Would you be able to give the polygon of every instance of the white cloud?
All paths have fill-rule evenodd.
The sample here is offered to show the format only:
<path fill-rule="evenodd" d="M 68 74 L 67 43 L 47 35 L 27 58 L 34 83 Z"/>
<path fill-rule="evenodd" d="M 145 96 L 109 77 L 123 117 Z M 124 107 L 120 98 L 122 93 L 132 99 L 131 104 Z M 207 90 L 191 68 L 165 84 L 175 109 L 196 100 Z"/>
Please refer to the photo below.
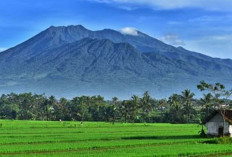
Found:
<path fill-rule="evenodd" d="M 4 48 L 0 47 L 0 52 L 1 52 L 7 49 L 8 48 Z"/>
<path fill-rule="evenodd" d="M 130 27 L 127 27 L 123 28 L 119 31 L 123 34 L 124 34 L 136 36 L 138 35 L 138 31 L 134 28 Z"/>
<path fill-rule="evenodd" d="M 232 35 L 227 35 L 229 34 L 225 35 L 219 35 L 210 37 L 211 39 L 221 41 L 232 41 Z"/>
<path fill-rule="evenodd" d="M 171 45 L 176 46 L 184 46 L 185 45 L 183 41 L 180 39 L 178 35 L 171 33 L 167 34 L 165 36 L 161 38 L 161 40 Z"/>
<path fill-rule="evenodd" d="M 124 4 L 137 5 L 143 5 L 150 6 L 157 9 L 171 9 L 184 8 L 191 7 L 204 9 L 209 10 L 214 10 L 231 11 L 232 1 L 230 0 L 90 0 L 102 3 L 109 3 L 107 4 L 114 3 Z"/>

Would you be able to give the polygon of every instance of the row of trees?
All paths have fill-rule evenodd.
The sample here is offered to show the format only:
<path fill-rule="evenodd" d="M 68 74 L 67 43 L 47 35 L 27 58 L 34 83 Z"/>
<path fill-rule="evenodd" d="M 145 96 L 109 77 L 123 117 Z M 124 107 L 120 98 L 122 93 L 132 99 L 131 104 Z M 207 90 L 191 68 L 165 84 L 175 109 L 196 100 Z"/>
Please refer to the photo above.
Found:
<path fill-rule="evenodd" d="M 197 87 L 202 91 L 206 91 L 201 99 L 194 99 L 194 94 L 189 90 L 185 90 L 180 94 L 173 94 L 167 99 L 155 99 L 150 96 L 148 92 L 145 92 L 141 98 L 134 94 L 129 100 L 120 100 L 116 97 L 113 97 L 111 101 L 107 101 L 101 96 L 86 96 L 76 97 L 71 100 L 69 100 L 62 98 L 58 100 L 53 96 L 47 97 L 44 95 L 40 95 L 29 93 L 18 94 L 12 93 L 7 95 L 3 94 L 0 98 L 0 119 L 41 120 L 68 120 L 89 121 L 105 121 L 114 123 L 115 122 L 160 122 L 183 123 L 196 123 L 203 122 L 205 118 L 214 110 L 222 107 L 222 104 L 227 104 L 226 107 L 230 107 L 231 102 L 229 99 L 232 91 L 226 91 L 224 86 L 218 83 L 214 84 L 209 84 L 202 81 Z"/>

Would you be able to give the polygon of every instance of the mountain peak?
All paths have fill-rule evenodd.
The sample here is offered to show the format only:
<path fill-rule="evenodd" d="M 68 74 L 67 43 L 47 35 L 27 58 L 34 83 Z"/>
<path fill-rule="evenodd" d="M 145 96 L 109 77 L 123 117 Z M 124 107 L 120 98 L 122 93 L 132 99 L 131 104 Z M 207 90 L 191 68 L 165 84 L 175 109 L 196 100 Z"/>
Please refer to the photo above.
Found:
<path fill-rule="evenodd" d="M 64 29 L 75 29 L 84 30 L 88 30 L 82 25 L 75 25 L 61 26 L 55 26 L 51 25 L 47 30 L 51 30 Z"/>
<path fill-rule="evenodd" d="M 184 47 L 180 46 L 176 47 L 180 50 L 186 50 Z"/>
<path fill-rule="evenodd" d="M 40 91 L 50 93 L 60 94 L 65 92 L 69 94 L 83 91 L 101 94 L 102 91 L 111 96 L 126 95 L 130 92 L 141 92 L 148 90 L 155 94 L 165 94 L 176 92 L 185 88 L 195 89 L 195 84 L 202 80 L 209 81 L 221 82 L 226 85 L 231 85 L 232 69 L 232 61 L 216 59 L 183 49 L 182 47 L 175 47 L 164 43 L 148 35 L 137 30 L 129 31 L 130 29 L 125 30 L 124 34 L 119 31 L 108 29 L 93 31 L 87 29 L 81 25 L 72 25 L 68 26 L 51 26 L 47 29 L 21 44 L 10 49 L 0 53 L 0 86 L 6 88 L 3 90 L 10 90 L 18 88 L 24 89 L 27 87 L 34 92 Z M 7 82 L 16 82 L 15 86 L 9 86 Z"/>

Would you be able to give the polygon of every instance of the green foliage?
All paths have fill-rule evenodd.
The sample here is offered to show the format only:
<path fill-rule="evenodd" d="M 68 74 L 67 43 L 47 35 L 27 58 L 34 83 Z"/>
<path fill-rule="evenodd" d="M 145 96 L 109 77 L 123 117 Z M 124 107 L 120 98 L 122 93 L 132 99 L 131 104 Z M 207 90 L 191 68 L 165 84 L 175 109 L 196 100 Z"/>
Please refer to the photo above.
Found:
<path fill-rule="evenodd" d="M 216 143 L 219 144 L 232 144 L 232 139 L 229 137 L 219 137 L 221 138 L 217 138 Z"/>
<path fill-rule="evenodd" d="M 228 98 L 232 95 L 232 89 L 230 90 L 226 90 L 226 88 L 223 84 L 219 83 L 212 84 L 208 83 L 204 82 L 206 81 L 201 81 L 200 84 L 197 85 L 197 87 L 200 91 L 204 91 L 208 92 L 208 97 L 211 97 L 213 101 L 211 101 L 213 107 L 216 108 L 221 108 L 221 105 L 224 103 L 229 103 L 227 102 Z"/>
<path fill-rule="evenodd" d="M 201 81 L 200 84 L 197 85 L 197 88 L 201 91 L 208 92 L 207 94 L 203 94 L 203 98 L 200 99 L 200 104 L 202 105 L 201 110 L 201 119 L 202 123 L 206 123 L 207 118 L 213 111 L 217 110 L 221 110 L 228 109 L 230 108 L 229 104 L 231 104 L 231 101 L 229 99 L 232 94 L 232 89 L 230 90 L 226 90 L 226 88 L 223 84 L 219 83 L 211 84 L 204 81 Z"/>
<path fill-rule="evenodd" d="M 99 96 L 88 96 L 74 97 L 73 99 L 69 100 L 62 98 L 58 100 L 53 96 L 47 97 L 44 95 L 40 95 L 28 93 L 18 94 L 13 93 L 1 96 L 0 101 L 0 119 L 38 120 L 65 120 L 94 121 L 105 121 L 114 123 L 118 121 L 122 122 L 165 122 L 180 123 L 193 122 L 193 118 L 194 110 L 193 105 L 193 100 L 190 93 L 190 98 L 182 96 L 175 94 L 169 98 L 169 102 L 165 99 L 157 100 L 152 98 L 147 91 L 146 91 L 141 98 L 137 95 L 133 95 L 130 100 L 125 100 L 121 101 L 116 97 L 112 98 L 112 101 L 105 101 L 103 97 Z"/>
<path fill-rule="evenodd" d="M 204 143 L 215 144 L 232 144 L 232 138 L 228 137 L 220 137 L 218 138 L 214 138 L 211 140 L 204 141 Z"/>
<path fill-rule="evenodd" d="M 232 144 L 229 142 L 220 144 L 212 143 L 215 140 L 222 140 L 215 138 L 201 138 L 198 133 L 198 130 L 202 127 L 196 124 L 164 124 L 159 123 L 153 124 L 127 123 L 115 123 L 115 124 L 103 122 L 87 122 L 83 125 L 78 121 L 71 122 L 69 121 L 38 121 L 4 120 L 0 120 L 3 125 L 0 129 L 1 138 L 0 143 L 1 147 L 0 152 L 0 156 L 52 156 L 57 157 L 61 156 L 74 157 L 76 156 L 81 157 L 95 156 L 100 157 L 119 156 L 134 156 L 138 157 L 143 156 L 205 156 L 221 156 L 227 153 L 232 153 L 231 148 Z"/>
<path fill-rule="evenodd" d="M 210 93 L 204 93 L 203 98 L 198 99 L 194 99 L 194 93 L 187 89 L 179 94 L 174 94 L 169 97 L 168 100 L 164 99 L 157 100 L 157 99 L 151 97 L 147 90 L 141 97 L 134 95 L 128 100 L 120 100 L 116 97 L 113 97 L 111 101 L 107 101 L 101 96 L 86 96 L 74 97 L 73 99 L 69 100 L 62 98 L 58 100 L 54 96 L 46 97 L 44 94 L 40 95 L 29 93 L 16 94 L 12 93 L 7 95 L 3 94 L 0 98 L 0 119 L 7 119 L 30 120 L 55 120 L 53 121 L 64 120 L 70 121 L 72 120 L 87 121 L 103 121 L 115 123 L 116 122 L 136 122 L 151 123 L 158 122 L 181 123 L 199 123 L 199 118 L 204 125 L 206 119 L 216 108 L 221 103 L 232 104 L 230 100 L 226 98 L 231 95 L 231 91 L 227 91 L 223 85 L 219 83 L 213 84 L 209 84 L 203 81 L 198 86 L 199 90 L 206 91 Z"/>

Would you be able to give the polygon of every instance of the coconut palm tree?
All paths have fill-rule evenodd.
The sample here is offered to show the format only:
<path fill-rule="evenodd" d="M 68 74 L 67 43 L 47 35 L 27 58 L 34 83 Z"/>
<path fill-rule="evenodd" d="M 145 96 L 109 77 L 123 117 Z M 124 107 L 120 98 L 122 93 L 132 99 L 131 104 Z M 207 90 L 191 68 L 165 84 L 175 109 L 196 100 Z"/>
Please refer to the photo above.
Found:
<path fill-rule="evenodd" d="M 116 116 L 116 112 L 117 108 L 118 98 L 117 97 L 113 97 L 112 100 L 113 104 L 111 108 L 110 107 L 112 119 L 112 124 L 116 123 L 115 122 Z"/>
<path fill-rule="evenodd" d="M 180 103 L 180 96 L 177 94 L 173 94 L 173 95 L 169 97 L 169 102 L 170 106 L 176 110 L 179 110 L 181 108 Z"/>
<path fill-rule="evenodd" d="M 168 103 L 170 104 L 170 112 L 169 110 L 171 118 L 170 120 L 175 123 L 178 122 L 182 121 L 181 116 L 182 116 L 181 109 L 182 108 L 181 105 L 181 99 L 180 95 L 176 94 L 173 94 L 173 95 L 169 97 Z"/>
<path fill-rule="evenodd" d="M 191 111 L 192 113 L 193 108 L 192 103 L 193 105 L 193 98 L 195 94 L 190 91 L 190 90 L 187 89 L 183 91 L 181 97 L 184 108 L 184 110 L 187 115 L 187 123 L 189 123 L 190 119 Z"/>
<path fill-rule="evenodd" d="M 151 98 L 148 91 L 146 91 L 143 95 L 142 99 L 141 100 L 141 104 L 139 105 L 141 105 L 143 120 L 145 121 L 146 118 L 150 111 L 151 111 L 152 107 L 151 102 Z"/>
<path fill-rule="evenodd" d="M 134 95 L 131 97 L 132 101 L 131 99 L 132 108 L 133 112 L 131 113 L 133 114 L 132 117 L 136 117 L 137 118 L 136 116 L 138 115 L 138 109 L 140 104 L 140 100 L 138 96 L 136 95 Z"/>
<path fill-rule="evenodd" d="M 204 94 L 203 98 L 200 99 L 200 103 L 202 106 L 202 110 L 201 108 L 202 114 L 202 120 L 200 121 L 204 122 L 206 117 L 208 117 L 213 110 L 214 110 L 213 101 L 213 97 L 209 92 L 208 94 Z"/>
<path fill-rule="evenodd" d="M 113 105 L 115 105 L 116 107 L 118 100 L 118 98 L 117 97 L 113 97 L 112 99 Z"/>

